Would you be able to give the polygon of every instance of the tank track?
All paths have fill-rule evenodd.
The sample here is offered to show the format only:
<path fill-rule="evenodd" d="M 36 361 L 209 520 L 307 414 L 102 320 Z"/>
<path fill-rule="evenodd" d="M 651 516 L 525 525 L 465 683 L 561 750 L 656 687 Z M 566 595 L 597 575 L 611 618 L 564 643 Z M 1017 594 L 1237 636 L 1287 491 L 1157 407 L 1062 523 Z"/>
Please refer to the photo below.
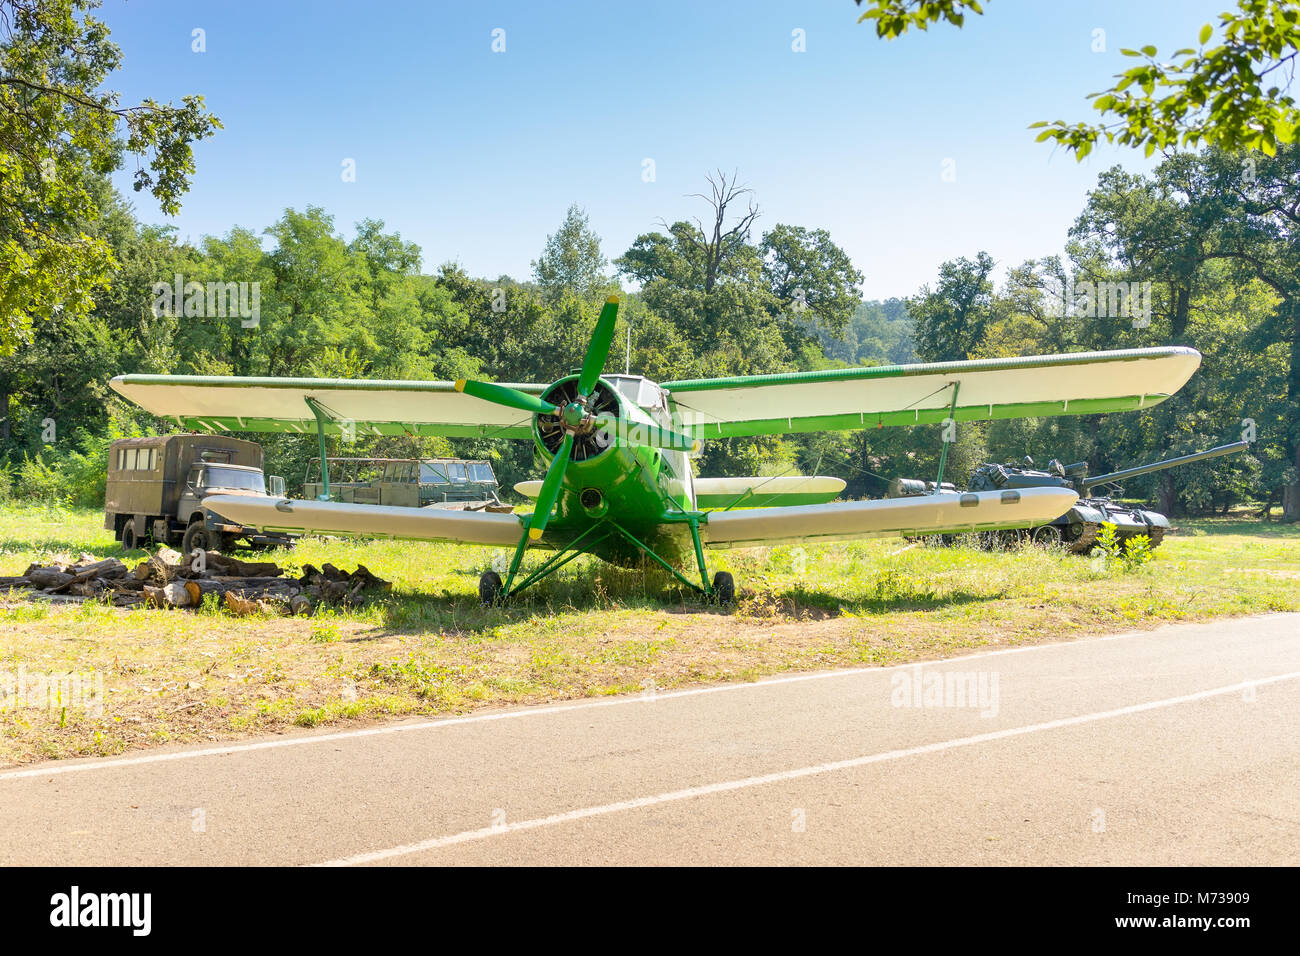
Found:
<path fill-rule="evenodd" d="M 1150 540 L 1150 547 L 1154 549 L 1160 545 L 1167 529 L 1159 527 L 1150 527 L 1147 532 Z"/>
<path fill-rule="evenodd" d="M 1095 546 L 1100 528 L 1100 524 L 1084 521 L 1082 533 L 1075 539 L 1065 543 L 1067 551 L 1076 554 L 1086 554 Z"/>

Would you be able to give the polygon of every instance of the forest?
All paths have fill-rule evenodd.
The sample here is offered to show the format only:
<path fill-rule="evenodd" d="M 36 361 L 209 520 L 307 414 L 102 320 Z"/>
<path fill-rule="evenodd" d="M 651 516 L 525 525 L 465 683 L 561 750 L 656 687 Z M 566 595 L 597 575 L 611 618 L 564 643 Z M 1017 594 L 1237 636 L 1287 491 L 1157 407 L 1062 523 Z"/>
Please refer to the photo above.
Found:
<path fill-rule="evenodd" d="M 344 228 L 323 208 L 289 209 L 262 230 L 239 226 L 195 244 L 180 241 L 171 227 L 142 223 L 102 176 L 89 181 L 98 215 L 79 226 L 109 257 L 108 279 L 86 304 L 37 316 L 0 351 L 0 498 L 102 504 L 106 445 L 117 437 L 158 433 L 168 427 L 118 398 L 106 383 L 117 373 L 148 373 L 548 382 L 577 367 L 604 296 L 621 295 L 620 323 L 610 364 L 657 380 L 1177 344 L 1201 350 L 1203 366 L 1181 393 L 1149 412 L 962 425 L 950 453 L 948 475 L 960 481 L 982 460 L 1088 461 L 1094 473 L 1253 437 L 1251 452 L 1133 480 L 1125 491 L 1175 514 L 1206 514 L 1249 503 L 1264 516 L 1300 517 L 1296 464 L 1300 422 L 1300 146 L 1288 145 L 1272 156 L 1218 150 L 1173 154 L 1146 176 L 1114 167 L 1100 174 L 1067 238 L 1066 253 L 1012 265 L 983 250 L 938 265 L 934 280 L 904 299 L 861 301 L 862 273 L 824 229 L 763 221 L 757 193 L 726 172 L 710 173 L 693 219 L 649 224 L 628 249 L 610 256 L 577 202 L 540 248 L 529 277 L 474 277 L 453 261 L 431 268 L 417 247 L 372 218 Z M 847 479 L 850 497 L 880 496 L 891 477 L 933 477 L 942 445 L 937 426 L 710 441 L 696 464 L 701 475 L 829 473 Z M 345 448 L 333 438 L 332 454 L 405 457 L 449 455 L 490 458 L 504 487 L 540 472 L 528 442 L 361 437 Z M 316 444 L 304 436 L 247 435 L 267 448 L 267 470 L 300 485 Z M 1082 291 L 1111 283 L 1145 287 L 1148 296 L 1115 303 Z M 227 310 L 220 283 L 245 284 L 242 310 L 232 284 Z"/>

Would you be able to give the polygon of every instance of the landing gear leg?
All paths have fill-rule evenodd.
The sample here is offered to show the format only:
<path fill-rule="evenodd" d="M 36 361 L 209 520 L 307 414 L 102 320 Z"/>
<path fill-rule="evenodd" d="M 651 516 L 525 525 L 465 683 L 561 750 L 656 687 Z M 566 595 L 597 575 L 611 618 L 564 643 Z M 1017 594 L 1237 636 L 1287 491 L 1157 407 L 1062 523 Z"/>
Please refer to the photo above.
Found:
<path fill-rule="evenodd" d="M 690 520 L 689 525 L 704 592 L 710 601 L 724 607 L 731 606 L 735 598 L 735 586 L 733 576 L 728 572 L 721 571 L 716 573 L 710 586 L 697 520 Z"/>

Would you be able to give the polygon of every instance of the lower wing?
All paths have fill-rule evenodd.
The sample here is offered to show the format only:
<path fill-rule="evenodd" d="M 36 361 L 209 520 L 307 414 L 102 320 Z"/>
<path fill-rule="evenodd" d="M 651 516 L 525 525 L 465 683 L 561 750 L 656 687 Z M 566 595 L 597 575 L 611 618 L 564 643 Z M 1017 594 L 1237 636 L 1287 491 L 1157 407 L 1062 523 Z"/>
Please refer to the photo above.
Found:
<path fill-rule="evenodd" d="M 1067 512 L 1078 499 L 1072 490 L 1055 488 L 1033 488 L 1014 491 L 971 493 L 946 493 L 908 498 L 875 500 L 709 513 L 700 530 L 704 545 L 711 548 L 748 547 L 802 541 L 827 541 L 906 534 L 953 533 L 1024 527 L 1049 522 Z"/>
<path fill-rule="evenodd" d="M 266 531 L 300 532 L 309 531 L 368 536 L 445 541 L 494 546 L 515 546 L 523 530 L 519 518 L 511 514 L 353 504 L 307 500 L 220 495 L 203 498 L 202 507 L 230 520 Z"/>

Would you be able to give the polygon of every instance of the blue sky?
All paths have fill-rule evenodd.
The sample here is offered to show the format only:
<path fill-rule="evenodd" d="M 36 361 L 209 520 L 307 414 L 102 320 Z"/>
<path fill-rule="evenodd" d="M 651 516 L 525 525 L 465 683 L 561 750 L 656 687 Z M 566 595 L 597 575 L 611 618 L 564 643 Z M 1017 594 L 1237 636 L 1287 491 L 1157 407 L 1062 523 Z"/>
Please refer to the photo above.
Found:
<path fill-rule="evenodd" d="M 760 229 L 781 222 L 826 229 L 865 275 L 867 298 L 910 294 L 934 276 L 941 261 L 987 249 L 1002 267 L 1060 250 L 1096 174 L 1117 162 L 1136 170 L 1151 166 L 1135 151 L 1103 147 L 1083 162 L 1034 139 L 1026 127 L 1036 119 L 1089 119 L 1086 97 L 1132 62 L 1118 50 L 1154 42 L 1163 53 L 1194 42 L 1198 29 L 1230 4 L 1225 0 L 987 0 L 986 15 L 889 42 L 878 40 L 850 0 L 803 2 L 371 2 L 106 0 L 100 12 L 124 53 L 124 68 L 112 81 L 125 100 L 201 93 L 226 128 L 196 147 L 197 175 L 175 224 L 183 238 L 225 233 L 235 224 L 262 230 L 288 207 L 323 206 L 348 238 L 359 218 L 377 218 L 423 249 L 425 271 L 455 259 L 473 275 L 523 278 L 572 201 L 584 206 L 611 259 L 657 222 L 698 215 L 707 170 L 738 170 L 762 209 Z M 144 221 L 167 222 L 147 196 L 131 193 L 126 170 L 117 179 Z M 194 29 L 205 30 L 206 53 L 191 51 Z M 356 160 L 356 182 L 341 179 L 343 160 Z M 1091 51 L 1096 28 L 1105 30 L 1105 54 Z M 496 28 L 505 30 L 505 53 L 491 50 Z M 805 32 L 806 53 L 791 50 L 796 28 Z M 954 160 L 955 182 L 941 181 L 944 159 Z M 645 159 L 655 161 L 655 181 L 642 181 Z"/>

